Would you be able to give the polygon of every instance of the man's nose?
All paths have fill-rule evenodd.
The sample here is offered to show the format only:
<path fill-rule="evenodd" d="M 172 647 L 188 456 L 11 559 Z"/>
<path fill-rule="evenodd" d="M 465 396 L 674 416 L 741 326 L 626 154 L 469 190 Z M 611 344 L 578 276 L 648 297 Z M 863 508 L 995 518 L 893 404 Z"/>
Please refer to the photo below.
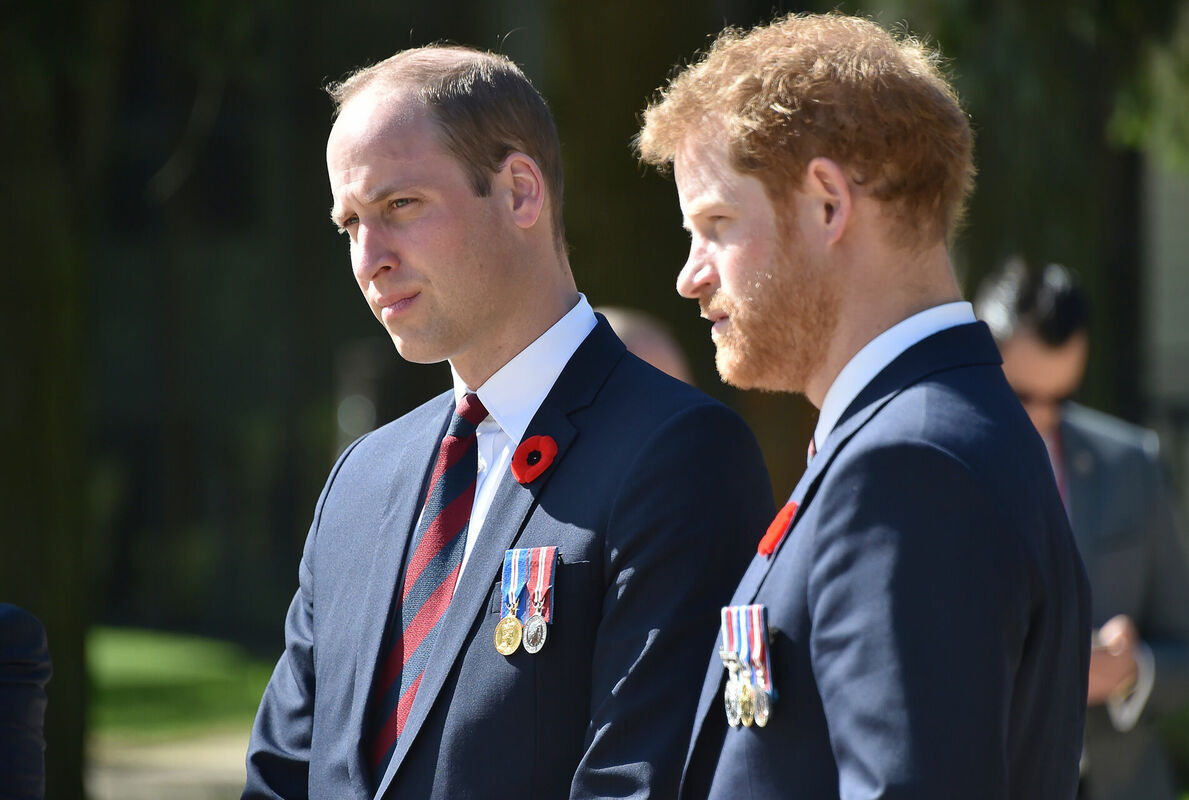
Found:
<path fill-rule="evenodd" d="M 717 273 L 712 262 L 707 256 L 706 250 L 695 242 L 691 244 L 691 250 L 686 262 L 679 273 L 676 285 L 677 292 L 683 297 L 695 299 L 706 293 L 708 289 L 714 289 L 717 281 Z"/>
<path fill-rule="evenodd" d="M 386 270 L 395 268 L 400 263 L 388 238 L 379 228 L 362 224 L 357 228 L 355 241 L 353 243 L 353 268 L 358 282 L 362 287 L 373 281 L 377 275 Z"/>

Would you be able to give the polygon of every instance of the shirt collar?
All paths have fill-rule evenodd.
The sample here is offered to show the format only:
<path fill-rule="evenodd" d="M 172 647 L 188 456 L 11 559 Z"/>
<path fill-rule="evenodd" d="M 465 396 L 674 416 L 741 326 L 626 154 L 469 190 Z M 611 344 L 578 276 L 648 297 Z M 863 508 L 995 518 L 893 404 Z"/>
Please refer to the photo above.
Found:
<path fill-rule="evenodd" d="M 845 411 L 863 389 L 889 364 L 913 345 L 938 332 L 976 321 L 970 302 L 958 301 L 936 306 L 909 317 L 880 334 L 863 347 L 842 369 L 828 390 L 822 405 L 814 434 L 814 440 L 819 450 Z"/>
<path fill-rule="evenodd" d="M 521 441 L 530 422 L 571 357 L 598 322 L 585 295 L 579 294 L 579 300 L 567 314 L 497 371 L 475 391 L 492 418 L 515 444 Z M 451 365 L 456 403 L 470 390 Z"/>

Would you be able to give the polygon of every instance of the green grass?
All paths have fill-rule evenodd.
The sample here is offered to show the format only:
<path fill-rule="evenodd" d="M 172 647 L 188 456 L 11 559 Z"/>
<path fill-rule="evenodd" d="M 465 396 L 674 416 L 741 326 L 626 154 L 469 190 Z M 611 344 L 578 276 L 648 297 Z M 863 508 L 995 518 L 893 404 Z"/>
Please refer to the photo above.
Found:
<path fill-rule="evenodd" d="M 88 641 L 88 665 L 91 682 L 89 723 L 92 733 L 108 737 L 156 739 L 187 736 L 215 729 L 245 728 L 250 726 L 264 688 L 271 673 L 272 665 L 249 657 L 239 647 L 219 640 L 146 630 L 99 627 L 91 631 Z"/>

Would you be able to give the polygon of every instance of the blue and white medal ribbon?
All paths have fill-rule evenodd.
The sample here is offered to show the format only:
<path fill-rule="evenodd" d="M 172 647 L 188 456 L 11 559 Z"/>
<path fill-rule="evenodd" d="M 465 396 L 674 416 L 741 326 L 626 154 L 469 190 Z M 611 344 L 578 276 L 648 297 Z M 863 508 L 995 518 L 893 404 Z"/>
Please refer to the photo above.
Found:
<path fill-rule="evenodd" d="M 737 652 L 738 659 L 740 666 L 740 682 L 739 702 L 740 720 L 745 727 L 751 727 L 755 720 L 754 715 L 754 688 L 752 680 L 750 617 L 745 606 L 732 607 L 732 613 L 735 619 Z"/>
<path fill-rule="evenodd" d="M 528 551 L 506 550 L 505 555 L 501 587 L 501 597 L 502 617 L 496 626 L 494 635 L 495 647 L 502 655 L 509 656 L 519 648 L 522 636 L 524 610 L 520 600 L 527 574 Z"/>

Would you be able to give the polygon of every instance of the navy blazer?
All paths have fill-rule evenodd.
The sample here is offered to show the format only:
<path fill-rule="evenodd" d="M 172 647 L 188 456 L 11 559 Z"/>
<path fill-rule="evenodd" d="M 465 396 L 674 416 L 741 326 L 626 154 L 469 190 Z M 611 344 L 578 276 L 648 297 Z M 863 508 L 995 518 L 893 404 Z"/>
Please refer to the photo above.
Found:
<path fill-rule="evenodd" d="M 771 488 L 756 441 L 741 419 L 729 409 L 630 355 L 602 318 L 565 368 L 524 435 L 553 436 L 559 450 L 549 471 L 525 486 L 504 475 L 451 603 L 398 746 L 375 798 L 451 798 L 671 797 L 675 795 L 708 647 L 717 629 L 719 607 L 728 599 L 774 510 Z M 358 441 L 339 458 L 319 501 L 300 567 L 300 585 L 286 621 L 286 649 L 266 690 L 252 734 L 244 798 L 373 798 L 360 740 L 385 627 L 429 470 L 455 402 L 448 392 Z M 503 556 L 508 547 L 558 546 L 553 623 L 543 651 L 502 656 L 493 648 Z"/>
<path fill-rule="evenodd" d="M 877 375 L 848 408 L 796 487 L 791 500 L 799 504 L 789 531 L 772 557 L 756 557 L 735 593 L 733 604 L 764 603 L 769 612 L 773 682 L 778 694 L 767 727 L 727 729 L 722 704 L 724 668 L 716 656 L 706 675 L 681 788 L 686 798 L 869 798 L 1051 800 L 1075 796 L 1086 693 L 1090 633 L 1088 585 L 1042 443 L 1003 376 L 997 349 L 984 324 L 974 323 L 939 332 L 910 348 Z"/>
<path fill-rule="evenodd" d="M 43 730 L 47 699 L 45 689 L 51 675 L 51 664 L 45 630 L 40 621 L 27 611 L 7 603 L 0 603 L 0 796 L 6 800 L 37 800 L 43 797 L 45 789 L 44 761 L 45 743 Z"/>

